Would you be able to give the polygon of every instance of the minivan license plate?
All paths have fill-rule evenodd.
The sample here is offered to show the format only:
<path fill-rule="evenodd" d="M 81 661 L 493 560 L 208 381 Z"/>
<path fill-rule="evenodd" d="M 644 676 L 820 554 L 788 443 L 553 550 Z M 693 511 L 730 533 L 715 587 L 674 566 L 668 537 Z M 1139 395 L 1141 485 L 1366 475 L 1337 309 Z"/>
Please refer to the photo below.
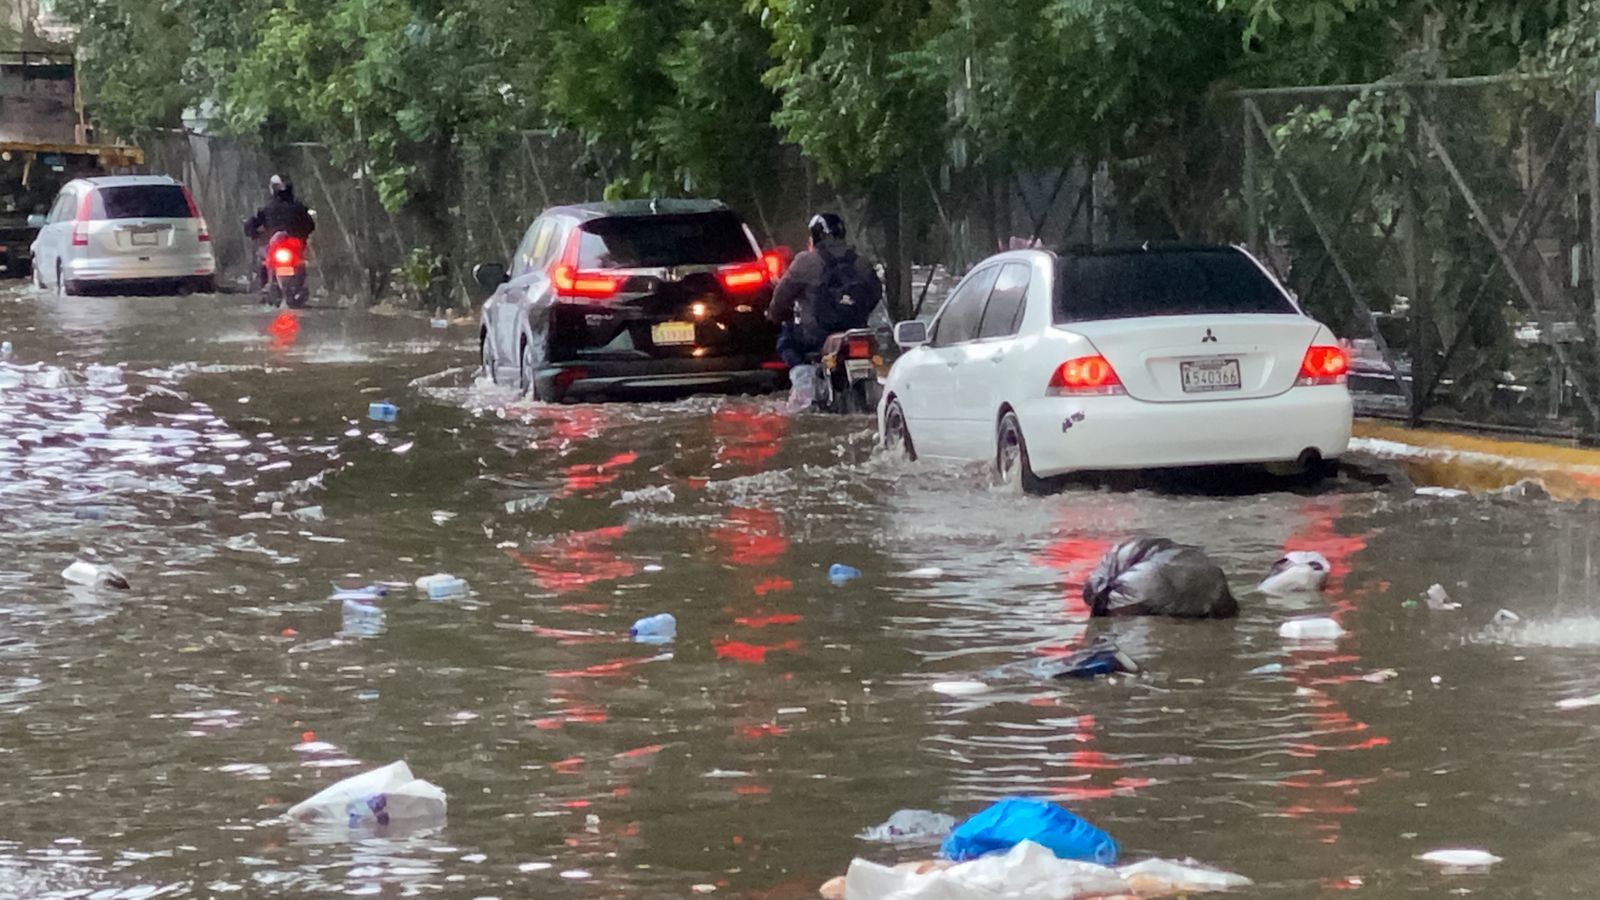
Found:
<path fill-rule="evenodd" d="M 1183 392 L 1198 393 L 1239 390 L 1242 386 L 1240 365 L 1238 359 L 1216 359 L 1210 360 L 1180 362 L 1180 372 Z"/>
<path fill-rule="evenodd" d="M 654 344 L 659 345 L 688 344 L 695 343 L 695 323 L 687 322 L 668 321 L 655 324 L 652 328 L 652 339 Z"/>

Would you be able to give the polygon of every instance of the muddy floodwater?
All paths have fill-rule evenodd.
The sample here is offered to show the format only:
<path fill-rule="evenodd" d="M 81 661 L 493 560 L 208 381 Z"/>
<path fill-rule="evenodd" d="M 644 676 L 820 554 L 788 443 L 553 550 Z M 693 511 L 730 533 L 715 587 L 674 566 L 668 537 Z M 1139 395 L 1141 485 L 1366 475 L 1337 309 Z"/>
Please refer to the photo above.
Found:
<path fill-rule="evenodd" d="M 94 898 L 333 895 L 476 897 L 807 897 L 858 854 L 888 861 L 932 852 L 867 843 L 856 835 L 904 807 L 966 815 L 1007 794 L 1053 797 L 1114 835 L 1128 856 L 1194 857 L 1256 879 L 1247 896 L 1591 897 L 1600 881 L 1592 847 L 1600 835 L 1600 708 L 1559 710 L 1556 701 L 1600 693 L 1600 607 L 1595 588 L 1595 508 L 1527 497 L 1419 497 L 1407 483 L 1348 479 L 1316 490 L 1188 491 L 1182 483 L 1077 486 L 1053 498 L 1027 498 L 990 486 L 983 471 L 879 458 L 869 420 L 781 416 L 772 397 L 548 407 L 474 381 L 474 329 L 330 308 L 279 318 L 238 297 L 53 299 L 13 286 L 0 291 L 0 335 L 16 347 L 0 381 L 0 897 Z M 1077 596 L 1084 575 L 1112 542 L 1142 532 L 1202 544 L 1224 564 L 1244 607 L 1236 622 L 1088 622 Z M 288 827 L 284 810 L 343 776 L 399 759 L 449 793 L 448 825 L 433 832 L 339 839 Z M 1085 683 L 1048 680 L 1051 661 L 1105 631 L 1148 670 L 1146 675 Z M 1250 588 L 1286 548 L 1321 551 L 1336 573 L 1323 597 L 1270 600 Z M 393 582 L 382 621 L 348 628 L 330 585 Z M 117 564 L 133 584 L 127 593 L 67 587 L 60 572 L 82 551 Z M 1287 616 L 1331 613 L 1349 632 L 1334 645 L 1289 646 L 1277 633 Z M 1447 873 L 1414 857 L 1441 847 L 1477 847 L 1505 858 L 1488 872 Z M 658 611 L 677 616 L 676 642 L 632 644 L 628 625 Z M 470 594 L 432 602 L 409 585 L 437 571 L 466 578 Z M 1411 602 L 1437 581 L 1464 607 L 1447 613 Z M 369 402 L 396 404 L 394 423 L 368 421 Z M 826 576 L 833 562 L 862 570 L 837 587 Z M 984 693 L 940 692 L 948 681 L 983 682 Z"/>

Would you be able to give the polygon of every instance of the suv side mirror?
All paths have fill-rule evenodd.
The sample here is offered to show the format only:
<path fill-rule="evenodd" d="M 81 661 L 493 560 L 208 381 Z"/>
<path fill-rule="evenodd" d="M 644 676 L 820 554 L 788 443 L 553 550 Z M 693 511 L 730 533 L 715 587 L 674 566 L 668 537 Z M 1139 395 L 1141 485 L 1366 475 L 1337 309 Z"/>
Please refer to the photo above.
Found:
<path fill-rule="evenodd" d="M 475 266 L 473 270 L 473 277 L 480 287 L 488 291 L 493 291 L 500 285 L 508 281 L 509 277 L 506 267 L 502 264 L 494 262 L 486 262 Z"/>
<path fill-rule="evenodd" d="M 39 214 L 32 214 L 27 217 L 26 221 L 28 226 L 34 228 L 43 228 L 47 223 L 47 219 L 45 215 Z"/>
<path fill-rule="evenodd" d="M 900 348 L 908 350 L 926 343 L 928 339 L 927 323 L 917 320 L 897 322 L 894 329 L 894 338 L 896 343 Z"/>

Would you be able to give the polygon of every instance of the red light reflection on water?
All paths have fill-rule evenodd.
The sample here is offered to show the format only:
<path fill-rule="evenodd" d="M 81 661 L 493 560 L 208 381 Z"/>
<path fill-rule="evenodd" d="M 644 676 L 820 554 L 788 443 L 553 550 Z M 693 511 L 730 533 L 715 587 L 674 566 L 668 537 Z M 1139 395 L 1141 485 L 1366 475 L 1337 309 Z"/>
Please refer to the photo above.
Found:
<path fill-rule="evenodd" d="M 717 445 L 716 462 L 752 471 L 778 453 L 791 421 L 777 412 L 744 406 L 727 406 L 718 409 L 712 416 L 711 427 L 712 436 Z"/>
<path fill-rule="evenodd" d="M 725 563 L 745 567 L 769 566 L 779 561 L 788 551 L 789 543 L 777 514 L 762 507 L 735 507 L 725 513 L 725 523 L 711 531 L 710 538 L 718 548 Z"/>
<path fill-rule="evenodd" d="M 611 545 L 627 531 L 627 526 L 613 526 L 589 531 L 568 533 L 541 547 L 528 551 L 508 550 L 507 555 L 534 575 L 539 584 L 547 590 L 558 592 L 574 591 L 596 583 L 627 577 L 638 571 L 637 564 L 619 558 Z"/>
<path fill-rule="evenodd" d="M 271 345 L 273 350 L 284 350 L 293 345 L 297 338 L 300 328 L 300 324 L 297 316 L 288 312 L 282 312 L 275 317 L 269 325 L 266 330 L 271 339 Z"/>
<path fill-rule="evenodd" d="M 1287 818 L 1305 823 L 1321 843 L 1334 844 L 1340 840 L 1343 820 L 1358 812 L 1357 802 L 1362 788 L 1378 780 L 1370 776 L 1332 773 L 1328 767 L 1358 765 L 1362 753 L 1389 746 L 1389 737 L 1370 733 L 1372 726 L 1353 717 L 1329 689 L 1361 682 L 1360 634 L 1355 629 L 1335 646 L 1310 644 L 1291 648 L 1286 669 L 1317 728 L 1314 738 L 1285 738 L 1282 749 L 1292 759 L 1321 760 L 1323 765 L 1300 772 L 1277 782 L 1288 793 L 1280 812 Z M 1336 528 L 1346 501 L 1342 496 L 1314 498 L 1301 506 L 1304 524 L 1284 541 L 1283 551 L 1308 550 L 1319 552 L 1330 561 L 1330 575 L 1325 594 L 1332 617 L 1349 629 L 1359 601 L 1384 587 L 1376 584 L 1348 593 L 1345 587 L 1357 555 L 1367 547 L 1374 530 L 1342 535 Z"/>

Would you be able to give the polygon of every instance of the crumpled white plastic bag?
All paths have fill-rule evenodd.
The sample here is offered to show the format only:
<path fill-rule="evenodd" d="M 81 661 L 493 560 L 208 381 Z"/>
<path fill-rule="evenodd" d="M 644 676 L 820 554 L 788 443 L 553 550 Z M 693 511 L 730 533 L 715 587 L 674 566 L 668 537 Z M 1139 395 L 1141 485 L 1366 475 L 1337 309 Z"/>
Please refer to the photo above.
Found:
<path fill-rule="evenodd" d="M 800 365 L 790 369 L 791 388 L 785 407 L 785 415 L 795 415 L 810 409 L 815 399 L 817 376 L 817 367 L 813 365 Z"/>
<path fill-rule="evenodd" d="M 1250 886 L 1254 883 L 1247 877 L 1206 866 L 1191 858 L 1178 861 L 1159 859 L 1146 860 L 1136 864 L 1122 866 L 1116 871 L 1141 894 L 1172 895 L 1224 891 Z"/>
<path fill-rule="evenodd" d="M 415 777 L 404 760 L 397 762 L 339 781 L 310 798 L 290 808 L 287 815 L 292 821 L 312 826 L 343 828 L 354 830 L 382 830 L 394 826 L 410 828 L 444 825 L 447 808 L 445 792 L 437 786 Z"/>
<path fill-rule="evenodd" d="M 1128 883 L 1113 869 L 1091 863 L 1057 859 L 1049 849 L 1030 841 L 1023 841 L 1004 854 L 992 854 L 940 870 L 919 874 L 895 869 L 858 858 L 851 862 L 845 881 L 845 900 L 1049 900 L 1131 892 Z"/>

